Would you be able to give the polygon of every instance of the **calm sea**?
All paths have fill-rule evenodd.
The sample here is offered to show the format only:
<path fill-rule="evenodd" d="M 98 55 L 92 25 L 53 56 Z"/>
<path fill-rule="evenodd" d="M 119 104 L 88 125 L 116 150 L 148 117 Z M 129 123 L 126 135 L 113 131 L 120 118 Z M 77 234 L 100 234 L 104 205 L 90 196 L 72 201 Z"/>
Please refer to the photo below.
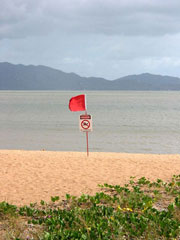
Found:
<path fill-rule="evenodd" d="M 88 91 L 87 95 L 88 113 L 93 116 L 93 130 L 89 135 L 89 143 L 90 151 L 141 153 L 180 153 L 180 92 L 171 91 L 165 92 L 109 91 Z M 70 112 L 68 108 L 68 103 L 70 98 L 83 92 L 57 91 L 0 91 L 0 149 L 54 150 L 61 151 L 86 151 L 86 140 L 85 133 L 79 132 L 79 115 L 84 112 Z"/>

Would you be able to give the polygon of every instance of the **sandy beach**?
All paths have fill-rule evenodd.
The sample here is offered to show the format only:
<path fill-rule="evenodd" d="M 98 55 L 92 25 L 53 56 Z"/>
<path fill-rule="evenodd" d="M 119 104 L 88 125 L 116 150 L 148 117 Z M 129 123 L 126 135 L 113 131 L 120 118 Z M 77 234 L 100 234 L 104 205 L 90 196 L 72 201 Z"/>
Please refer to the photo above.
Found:
<path fill-rule="evenodd" d="M 6 201 L 10 203 L 19 205 L 28 204 L 31 202 L 38 202 L 42 199 L 48 202 L 51 196 L 59 195 L 63 199 L 67 193 L 74 195 L 88 194 L 92 194 L 99 190 L 97 185 L 105 183 L 123 185 L 129 181 L 130 176 L 135 176 L 139 178 L 143 176 L 152 180 L 160 178 L 166 181 L 170 180 L 173 174 L 180 174 L 180 155 L 167 155 L 145 154 L 110 153 L 91 153 L 87 159 L 86 153 L 78 152 L 61 152 L 39 151 L 5 150 L 0 150 L 0 201 Z"/>

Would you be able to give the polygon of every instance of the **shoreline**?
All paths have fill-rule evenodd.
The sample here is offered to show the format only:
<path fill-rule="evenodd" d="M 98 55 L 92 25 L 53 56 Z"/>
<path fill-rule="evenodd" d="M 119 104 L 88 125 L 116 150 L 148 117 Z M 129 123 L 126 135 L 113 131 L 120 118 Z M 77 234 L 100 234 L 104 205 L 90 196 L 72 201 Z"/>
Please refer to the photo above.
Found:
<path fill-rule="evenodd" d="M 90 152 L 88 157 L 86 156 L 86 152 L 67 152 L 53 151 L 9 150 L 0 150 L 0 202 L 5 201 L 9 203 L 19 205 L 28 204 L 31 202 L 40 202 L 41 200 L 50 201 L 51 196 L 60 196 L 60 198 L 64 200 L 66 193 L 78 196 L 82 194 L 93 194 L 100 190 L 97 185 L 105 183 L 123 185 L 128 182 L 131 176 L 136 176 L 137 179 L 143 176 L 151 180 L 155 180 L 159 178 L 165 181 L 169 181 L 173 175 L 180 175 L 180 154 L 150 154 L 126 153 L 104 152 Z"/>

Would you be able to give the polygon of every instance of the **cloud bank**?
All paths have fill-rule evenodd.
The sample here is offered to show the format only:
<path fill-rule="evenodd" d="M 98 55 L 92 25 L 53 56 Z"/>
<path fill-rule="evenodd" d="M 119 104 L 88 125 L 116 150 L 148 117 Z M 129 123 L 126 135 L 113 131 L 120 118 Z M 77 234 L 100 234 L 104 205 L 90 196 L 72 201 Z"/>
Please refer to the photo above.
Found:
<path fill-rule="evenodd" d="M 0 2 L 0 61 L 9 61 L 15 63 L 43 64 L 58 68 L 69 72 L 74 71 L 85 76 L 96 75 L 113 79 L 123 75 L 147 71 L 155 73 L 168 74 L 180 76 L 180 70 L 178 70 L 180 63 L 180 48 L 179 44 L 180 36 L 180 0 L 174 0 L 90 0 L 2 0 Z"/>
<path fill-rule="evenodd" d="M 180 13 L 179 15 L 180 4 L 180 0 L 153 0 L 149 1 L 145 0 L 90 0 L 60 0 L 37 0 L 1 0 L 0 5 L 0 38 L 14 38 L 48 34 L 53 31 L 57 31 L 70 34 L 94 34 L 140 36 L 138 35 L 147 36 L 157 36 L 167 34 L 175 34 L 180 32 Z"/>

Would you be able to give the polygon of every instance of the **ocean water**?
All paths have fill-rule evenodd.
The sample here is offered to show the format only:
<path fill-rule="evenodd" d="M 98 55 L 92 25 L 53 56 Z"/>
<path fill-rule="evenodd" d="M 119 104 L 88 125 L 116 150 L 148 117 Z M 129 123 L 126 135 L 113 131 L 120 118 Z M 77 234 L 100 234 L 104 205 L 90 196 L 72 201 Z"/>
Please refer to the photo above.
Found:
<path fill-rule="evenodd" d="M 79 115 L 84 112 L 70 112 L 68 108 L 69 99 L 73 96 L 83 93 L 87 94 L 88 113 L 92 115 L 93 119 L 93 131 L 89 133 L 89 147 L 90 151 L 141 153 L 175 154 L 180 153 L 180 92 L 172 91 L 163 92 L 133 91 L 95 91 L 81 92 L 59 91 L 0 91 L 0 149 L 52 150 L 59 151 L 86 151 L 86 140 L 85 133 L 79 131 Z"/>

